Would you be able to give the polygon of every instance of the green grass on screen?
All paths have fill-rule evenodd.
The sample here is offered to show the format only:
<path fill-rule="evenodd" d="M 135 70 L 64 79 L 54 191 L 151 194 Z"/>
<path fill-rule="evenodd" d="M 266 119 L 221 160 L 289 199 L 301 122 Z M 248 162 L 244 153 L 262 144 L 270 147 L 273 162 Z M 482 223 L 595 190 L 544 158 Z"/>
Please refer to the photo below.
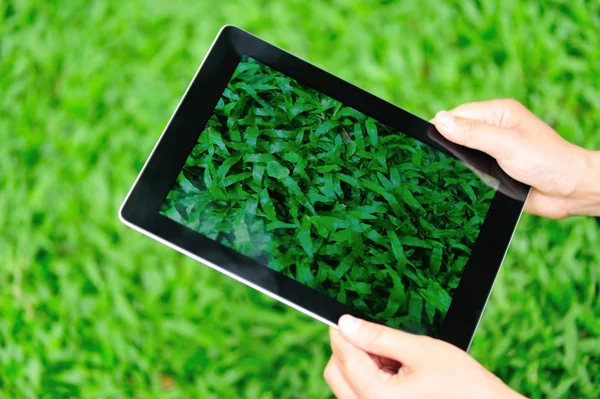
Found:
<path fill-rule="evenodd" d="M 421 334 L 438 334 L 495 192 L 463 164 L 451 157 L 277 71 L 252 59 L 242 58 L 159 211 L 160 213 L 293 279 L 388 325 Z"/>
<path fill-rule="evenodd" d="M 600 150 L 600 93 L 597 80 L 600 58 L 600 3 L 580 0 L 537 3 L 526 1 L 429 1 L 425 2 L 360 0 L 301 1 L 297 0 L 165 1 L 74 1 L 5 0 L 0 2 L 0 295 L 0 398 L 325 398 L 331 395 L 321 375 L 329 353 L 327 327 L 167 248 L 119 224 L 117 210 L 222 24 L 234 23 L 424 118 L 466 101 L 512 96 L 521 101 L 570 141 Z M 600 396 L 599 223 L 591 217 L 552 221 L 523 216 L 470 353 L 518 391 L 535 398 L 596 398 Z"/>

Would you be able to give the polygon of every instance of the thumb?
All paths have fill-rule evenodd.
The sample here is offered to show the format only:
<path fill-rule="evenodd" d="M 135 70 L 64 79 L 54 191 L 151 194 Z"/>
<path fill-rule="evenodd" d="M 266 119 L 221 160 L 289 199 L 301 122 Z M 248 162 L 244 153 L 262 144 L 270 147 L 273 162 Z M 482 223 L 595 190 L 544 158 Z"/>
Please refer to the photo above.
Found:
<path fill-rule="evenodd" d="M 505 157 L 513 150 L 511 130 L 507 129 L 472 119 L 460 117 L 446 111 L 441 111 L 434 117 L 434 123 L 439 132 L 449 140 L 457 144 L 487 153 L 497 159 Z"/>
<path fill-rule="evenodd" d="M 369 353 L 397 361 L 406 365 L 414 365 L 419 363 L 425 358 L 424 354 L 429 350 L 431 338 L 412 334 L 381 325 L 358 319 L 349 315 L 344 315 L 340 319 L 338 324 L 342 334 L 347 340 L 359 348 Z"/>

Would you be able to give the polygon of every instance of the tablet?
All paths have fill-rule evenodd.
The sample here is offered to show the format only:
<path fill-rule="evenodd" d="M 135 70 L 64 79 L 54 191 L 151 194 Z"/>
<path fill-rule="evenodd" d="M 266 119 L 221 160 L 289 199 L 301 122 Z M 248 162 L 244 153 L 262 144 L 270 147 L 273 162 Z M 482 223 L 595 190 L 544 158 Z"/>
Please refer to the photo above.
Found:
<path fill-rule="evenodd" d="M 427 122 L 234 26 L 223 27 L 184 95 L 121 208 L 120 217 L 125 224 L 225 274 L 333 327 L 345 312 L 410 332 L 441 338 L 467 350 L 523 208 L 529 188 L 508 177 L 488 155 L 449 143 Z"/>

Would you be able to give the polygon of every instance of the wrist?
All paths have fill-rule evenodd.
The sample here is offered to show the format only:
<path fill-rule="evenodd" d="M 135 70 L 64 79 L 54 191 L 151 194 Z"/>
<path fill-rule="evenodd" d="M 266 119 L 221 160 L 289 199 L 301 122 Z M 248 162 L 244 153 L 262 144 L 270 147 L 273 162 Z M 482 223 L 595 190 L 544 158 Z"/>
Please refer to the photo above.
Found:
<path fill-rule="evenodd" d="M 600 151 L 587 150 L 583 149 L 582 154 L 582 159 L 583 167 L 577 177 L 575 189 L 570 199 L 571 205 L 568 212 L 572 216 L 577 215 L 600 216 Z"/>

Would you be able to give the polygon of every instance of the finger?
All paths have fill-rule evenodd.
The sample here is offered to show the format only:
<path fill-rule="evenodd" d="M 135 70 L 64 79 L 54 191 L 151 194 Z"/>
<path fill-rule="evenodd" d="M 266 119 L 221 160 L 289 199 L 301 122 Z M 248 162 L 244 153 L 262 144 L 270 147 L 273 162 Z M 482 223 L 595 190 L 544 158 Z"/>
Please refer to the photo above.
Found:
<path fill-rule="evenodd" d="M 337 361 L 332 357 L 329 361 L 324 371 L 324 376 L 325 380 L 335 396 L 339 399 L 356 399 L 357 397 L 353 390 L 349 384 L 346 380 L 343 374 Z"/>
<path fill-rule="evenodd" d="M 533 187 L 525 204 L 525 212 L 526 212 L 540 216 L 555 219 L 562 219 L 569 216 L 568 209 L 563 199 L 548 196 L 540 192 Z"/>
<path fill-rule="evenodd" d="M 433 122 L 440 133 L 449 140 L 457 144 L 485 152 L 498 160 L 507 156 L 513 151 L 514 143 L 514 135 L 512 130 L 499 127 L 475 120 L 461 117 L 452 114 L 446 111 L 440 111 L 436 116 Z"/>
<path fill-rule="evenodd" d="M 383 376 L 378 367 L 369 355 L 346 340 L 342 335 L 338 329 L 330 328 L 330 339 L 333 352 L 333 356 L 336 360 L 345 379 L 358 397 L 374 397 L 374 389 L 381 389 L 381 385 L 385 383 Z"/>
<path fill-rule="evenodd" d="M 513 116 L 518 113 L 514 112 L 519 108 L 524 108 L 518 101 L 511 99 L 495 99 L 495 100 L 472 102 L 459 105 L 448 112 L 461 117 L 475 120 L 497 126 L 507 128 L 513 127 L 516 123 Z"/>
<path fill-rule="evenodd" d="M 395 360 L 405 366 L 411 367 L 422 363 L 422 359 L 426 356 L 430 348 L 429 344 L 430 338 L 412 334 L 355 318 L 349 315 L 345 315 L 340 318 L 339 325 L 342 335 L 350 342 L 359 348 L 369 353 Z"/>

